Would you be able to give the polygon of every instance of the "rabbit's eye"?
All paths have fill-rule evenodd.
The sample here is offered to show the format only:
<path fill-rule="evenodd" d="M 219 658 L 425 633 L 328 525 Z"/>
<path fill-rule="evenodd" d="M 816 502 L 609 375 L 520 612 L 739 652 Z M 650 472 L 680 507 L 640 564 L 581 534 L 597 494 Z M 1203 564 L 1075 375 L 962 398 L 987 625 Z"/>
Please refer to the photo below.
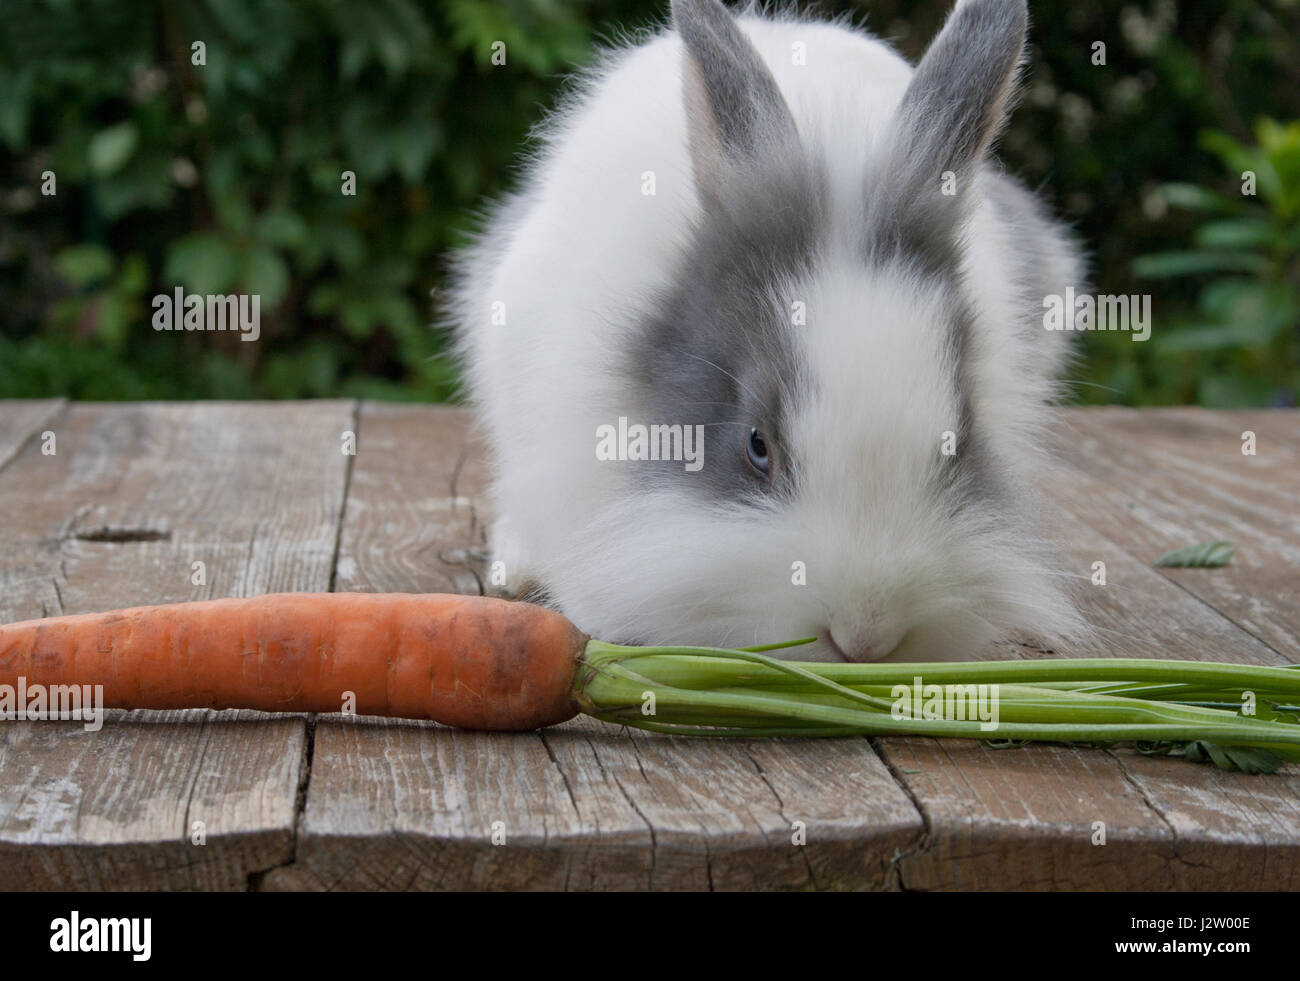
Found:
<path fill-rule="evenodd" d="M 755 429 L 751 429 L 747 442 L 747 456 L 750 464 L 758 471 L 765 476 L 769 474 L 771 464 L 768 447 L 762 433 Z"/>

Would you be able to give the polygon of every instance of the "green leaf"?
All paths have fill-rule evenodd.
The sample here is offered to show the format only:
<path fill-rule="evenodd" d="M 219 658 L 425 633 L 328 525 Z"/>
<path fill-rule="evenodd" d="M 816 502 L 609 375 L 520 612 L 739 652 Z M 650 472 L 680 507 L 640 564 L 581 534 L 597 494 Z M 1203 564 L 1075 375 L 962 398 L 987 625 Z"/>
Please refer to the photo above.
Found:
<path fill-rule="evenodd" d="M 1257 324 L 1246 322 L 1185 326 L 1170 332 L 1156 335 L 1155 341 L 1160 353 L 1178 353 L 1221 350 L 1236 348 L 1250 348 L 1268 339 L 1267 335 L 1261 335 Z"/>
<path fill-rule="evenodd" d="M 127 294 L 113 292 L 105 295 L 99 307 L 98 315 L 97 332 L 100 339 L 112 346 L 119 347 L 124 343 L 129 329 L 137 318 L 139 305 L 136 300 Z"/>
<path fill-rule="evenodd" d="M 261 310 L 266 313 L 274 309 L 279 303 L 287 291 L 289 283 L 288 267 L 280 255 L 271 249 L 263 248 L 255 248 L 246 255 L 240 277 L 241 282 L 246 291 L 260 296 Z"/>
<path fill-rule="evenodd" d="M 0 137 L 12 152 L 25 149 L 27 131 L 33 104 L 32 94 L 35 87 L 36 73 L 32 65 L 25 70 L 18 72 L 0 69 L 0 90 L 6 94 L 0 101 Z"/>
<path fill-rule="evenodd" d="M 96 198 L 100 210 L 108 220 L 113 221 L 132 212 L 145 209 L 162 210 L 169 206 L 174 187 L 170 175 L 167 159 L 160 153 L 147 154 L 142 151 L 136 154 L 123 170 L 110 178 L 100 180 L 96 187 Z"/>
<path fill-rule="evenodd" d="M 1222 162 L 1234 171 L 1234 177 L 1238 177 L 1242 171 L 1251 170 L 1257 173 L 1261 170 L 1262 157 L 1257 148 L 1244 145 L 1226 133 L 1206 130 L 1199 135 L 1199 143 L 1205 149 L 1219 157 Z"/>
<path fill-rule="evenodd" d="M 1256 177 L 1256 185 L 1259 195 L 1270 201 L 1278 201 L 1284 197 L 1283 182 L 1268 154 L 1259 147 L 1242 145 L 1224 132 L 1208 131 L 1201 134 L 1200 141 L 1202 146 L 1219 157 L 1232 170 L 1234 179 L 1239 179 L 1244 172 L 1253 172 Z"/>
<path fill-rule="evenodd" d="M 1154 565 L 1158 567 L 1176 567 L 1180 568 L 1203 567 L 1221 567 L 1227 565 L 1235 551 L 1235 544 L 1227 541 L 1212 541 L 1184 547 L 1168 552 L 1155 561 Z"/>
<path fill-rule="evenodd" d="M 1300 213 L 1300 121 L 1292 121 L 1284 126 L 1271 119 L 1265 118 L 1259 121 L 1256 128 L 1257 138 L 1278 178 L 1279 186 L 1276 201 L 1276 210 L 1279 215 L 1290 220 Z"/>
<path fill-rule="evenodd" d="M 1193 762 L 1211 762 L 1222 769 L 1250 774 L 1273 773 L 1280 767 L 1283 761 L 1281 757 L 1269 749 L 1259 747 L 1223 746 L 1204 740 L 1197 740 L 1186 744 L 1181 754 Z"/>
<path fill-rule="evenodd" d="M 117 292 L 129 296 L 140 294 L 145 290 L 149 282 L 149 269 L 148 264 L 144 257 L 138 253 L 132 253 L 125 258 L 116 285 Z"/>
<path fill-rule="evenodd" d="M 408 120 L 395 134 L 392 148 L 395 162 L 400 173 L 407 182 L 413 184 L 417 183 L 422 176 L 433 154 L 437 148 L 439 134 L 432 118 L 416 118 Z"/>
<path fill-rule="evenodd" d="M 1223 409 L 1262 408 L 1276 404 L 1277 399 L 1285 394 L 1277 383 L 1254 375 L 1236 373 L 1232 374 L 1212 374 L 1197 380 L 1196 403 L 1208 408 Z"/>
<path fill-rule="evenodd" d="M 988 739 L 982 741 L 985 746 L 990 749 L 999 750 L 1021 748 L 1027 745 L 1028 741 L 1016 739 Z"/>
<path fill-rule="evenodd" d="M 179 239 L 168 250 L 163 272 L 164 285 L 180 285 L 190 292 L 205 294 L 223 294 L 234 282 L 239 270 L 238 256 L 222 238 L 211 232 L 196 232 Z"/>
<path fill-rule="evenodd" d="M 339 127 L 347 148 L 346 167 L 355 171 L 361 181 L 371 181 L 385 177 L 392 164 L 396 128 L 390 119 L 385 118 L 385 107 L 376 99 L 358 97 L 346 106 L 339 120 Z"/>
<path fill-rule="evenodd" d="M 1226 249 L 1249 248 L 1268 245 L 1274 237 L 1274 226 L 1268 221 L 1261 218 L 1248 217 L 1207 222 L 1196 231 L 1196 244 L 1207 249 Z"/>
<path fill-rule="evenodd" d="M 340 54 L 340 74 L 342 79 L 347 82 L 353 82 L 366 63 L 369 53 L 369 47 L 366 41 L 362 36 L 354 34 L 343 39 Z"/>
<path fill-rule="evenodd" d="M 62 278 L 76 286 L 85 287 L 104 280 L 112 273 L 115 263 L 112 253 L 101 245 L 87 243 L 67 247 L 56 255 L 53 261 L 56 270 Z"/>
<path fill-rule="evenodd" d="M 135 122 L 127 120 L 99 131 L 90 141 L 87 153 L 91 173 L 99 177 L 107 177 L 119 171 L 127 162 L 135 151 L 139 141 L 139 132 Z"/>
<path fill-rule="evenodd" d="M 1132 270 L 1135 276 L 1143 278 L 1164 278 L 1212 272 L 1229 271 L 1259 274 L 1266 270 L 1268 264 L 1265 258 L 1254 254 L 1224 251 L 1187 251 L 1159 253 L 1141 256 L 1133 261 Z"/>
<path fill-rule="evenodd" d="M 271 245 L 284 248 L 297 248 L 307 240 L 310 234 L 307 224 L 299 214 L 285 210 L 265 212 L 256 222 L 256 233 L 258 238 Z"/>
<path fill-rule="evenodd" d="M 1161 191 L 1166 202 L 1171 206 L 1188 210 L 1212 212 L 1227 212 L 1239 206 L 1241 202 L 1211 190 L 1197 185 L 1186 183 L 1170 183 L 1162 186 Z"/>
<path fill-rule="evenodd" d="M 1253 280 L 1240 277 L 1225 277 L 1212 282 L 1202 289 L 1197 304 L 1209 319 L 1217 321 L 1227 321 L 1233 319 L 1233 313 L 1245 294 L 1261 287 Z"/>

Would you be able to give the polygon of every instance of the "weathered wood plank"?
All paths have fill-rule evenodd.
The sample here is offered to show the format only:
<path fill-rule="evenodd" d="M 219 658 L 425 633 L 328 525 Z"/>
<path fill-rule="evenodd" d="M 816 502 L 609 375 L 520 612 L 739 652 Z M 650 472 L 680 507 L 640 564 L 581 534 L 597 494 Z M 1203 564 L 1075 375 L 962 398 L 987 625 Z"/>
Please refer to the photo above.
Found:
<path fill-rule="evenodd" d="M 595 775 L 613 782 L 652 831 L 652 864 L 646 886 L 653 889 L 763 890 L 768 889 L 897 889 L 894 861 L 899 854 L 919 846 L 924 830 L 918 813 L 865 740 L 696 740 L 623 730 L 583 718 L 565 726 L 566 731 L 586 730 L 592 759 L 555 754 L 571 785 L 583 785 Z"/>
<path fill-rule="evenodd" d="M 71 405 L 53 423 L 57 453 L 46 457 L 31 441 L 0 475 L 0 534 L 7 546 L 0 558 L 0 615 L 7 619 L 280 590 L 328 589 L 348 467 L 339 437 L 354 424 L 351 402 L 277 404 Z M 0 855 L 0 889 L 246 888 L 249 876 L 291 859 L 299 784 L 305 777 L 305 719 L 231 722 L 205 713 L 136 713 L 93 734 L 63 723 L 0 725 Z M 206 822 L 206 845 L 190 845 L 193 820 Z M 194 562 L 204 562 L 204 582 L 193 582 Z"/>
<path fill-rule="evenodd" d="M 43 432 L 47 423 L 55 418 L 66 402 L 62 399 L 43 400 L 0 400 L 0 470 L 12 459 L 29 439 Z"/>
<path fill-rule="evenodd" d="M 965 740 L 882 739 L 885 757 L 908 788 L 927 819 L 929 834 L 925 847 L 900 859 L 902 887 L 917 890 L 1004 890 L 1161 889 L 1172 883 L 1173 838 L 1167 826 L 1129 783 L 1117 762 L 1104 752 L 1051 745 L 999 750 Z M 1097 843 L 1098 830 L 1105 830 L 1104 844 Z"/>
<path fill-rule="evenodd" d="M 390 890 L 563 888 L 573 847 L 584 848 L 583 829 L 561 779 L 537 734 L 483 734 L 393 720 L 321 718 L 316 725 L 312 770 L 294 864 L 270 872 L 262 881 L 262 889 Z"/>
<path fill-rule="evenodd" d="M 1295 891 L 1300 884 L 1300 767 L 1288 766 L 1284 771 L 1267 777 L 1225 772 L 1214 768 L 1143 756 L 1129 748 L 1110 751 L 1144 799 L 1167 821 L 1174 838 L 1171 888 L 1199 890 L 1262 890 Z"/>
<path fill-rule="evenodd" d="M 477 516 L 475 495 L 485 483 L 483 453 L 471 444 L 470 415 L 463 410 L 447 406 L 414 406 L 365 403 L 360 414 L 358 459 L 351 477 L 342 529 L 335 587 L 338 591 L 483 592 L 472 552 L 484 544 L 484 529 Z"/>
<path fill-rule="evenodd" d="M 1300 410 L 1289 408 L 1225 410 L 1213 410 L 1192 406 L 1154 408 L 1098 407 L 1074 411 L 1078 415 L 1098 423 L 1113 418 L 1134 426 L 1148 426 L 1159 433 L 1160 440 L 1165 443 L 1202 442 L 1205 431 L 1209 430 L 1222 436 L 1225 443 L 1240 449 L 1246 431 L 1255 432 L 1257 447 L 1261 440 L 1300 449 Z M 1296 476 L 1293 472 L 1291 478 L 1294 485 Z"/>
<path fill-rule="evenodd" d="M 1257 457 L 1244 457 L 1232 432 L 1214 432 L 1204 413 L 1182 417 L 1183 436 L 1165 440 L 1138 415 L 1076 413 L 1071 420 L 1074 435 L 1063 452 L 1064 465 L 1044 476 L 1045 485 L 1056 499 L 1066 503 L 1084 521 L 1148 564 L 1170 549 L 1214 538 L 1236 541 L 1239 549 L 1228 567 L 1211 570 L 1162 569 L 1158 571 L 1291 660 L 1300 660 L 1300 527 L 1300 486 L 1287 479 L 1300 471 L 1300 457 L 1295 449 L 1277 442 L 1266 443 Z"/>
<path fill-rule="evenodd" d="M 1134 455 L 1141 455 L 1147 465 L 1145 471 L 1173 481 L 1192 482 L 1206 490 L 1206 499 L 1231 508 L 1243 507 L 1254 517 L 1277 525 L 1292 535 L 1300 526 L 1300 447 L 1279 436 L 1284 427 L 1276 413 L 1242 411 L 1229 417 L 1203 409 L 1187 408 L 1154 412 L 1132 409 L 1111 409 L 1072 415 L 1065 455 L 1073 462 L 1080 461 L 1079 439 L 1097 439 L 1104 453 L 1099 462 L 1128 467 Z M 1254 433 L 1254 453 L 1243 453 L 1243 433 Z M 1294 425 L 1300 425 L 1300 412 L 1289 414 Z M 1115 449 L 1127 451 L 1116 457 Z"/>
<path fill-rule="evenodd" d="M 0 517 L 9 549 L 0 559 L 0 617 L 18 619 L 64 608 L 78 611 L 308 588 L 327 589 L 333 564 L 347 468 L 339 435 L 353 426 L 351 402 L 312 403 L 72 404 L 55 425 L 57 453 L 45 457 L 34 442 L 0 474 Z M 40 602 L 33 603 L 31 582 L 57 580 L 57 590 L 39 589 Z M 195 562 L 203 562 L 203 582 L 195 583 Z"/>
<path fill-rule="evenodd" d="M 272 718 L 261 713 L 117 712 L 100 734 L 82 732 L 80 723 L 57 722 L 12 724 L 0 742 L 0 864 L 4 889 L 73 888 L 92 890 L 245 890 L 251 873 L 288 860 L 293 850 L 293 806 L 307 751 L 302 718 Z"/>
<path fill-rule="evenodd" d="M 317 725 L 312 775 L 294 864 L 272 871 L 261 883 L 266 889 L 662 889 L 895 888 L 893 858 L 920 841 L 922 825 L 914 809 L 863 740 L 712 743 L 628 733 L 587 719 L 545 733 L 510 736 L 475 734 L 416 724 L 321 719 Z"/>
<path fill-rule="evenodd" d="M 1287 664 L 1287 659 L 1206 604 L 1195 599 L 1148 563 L 1134 558 L 1127 549 L 1090 528 L 1068 510 L 1058 512 L 1053 522 L 1061 538 L 1061 553 L 1077 576 L 1072 592 L 1094 634 L 1066 651 L 1070 656 L 1105 656 L 1213 660 L 1259 664 Z M 1105 583 L 1093 583 L 1095 562 L 1104 562 Z"/>
<path fill-rule="evenodd" d="M 1072 430 L 1089 443 L 1071 457 L 1072 467 L 1051 475 L 1076 512 L 1108 528 L 1143 559 L 1136 563 L 1148 579 L 1153 572 L 1200 603 L 1174 602 L 1169 590 L 1144 590 L 1144 598 L 1165 594 L 1164 605 L 1148 604 L 1118 632 L 1127 646 L 1145 636 L 1164 637 L 1167 651 L 1182 650 L 1185 657 L 1263 663 L 1285 663 L 1288 658 L 1234 624 L 1237 640 L 1219 628 L 1228 618 L 1211 607 L 1232 615 L 1243 607 L 1233 586 L 1242 552 L 1223 570 L 1154 570 L 1148 564 L 1172 540 L 1155 541 L 1143 535 L 1166 527 L 1144 520 L 1162 482 L 1177 494 L 1158 513 L 1162 522 L 1180 515 L 1184 530 L 1170 533 L 1215 538 L 1214 514 L 1237 513 L 1238 504 L 1247 502 L 1245 523 L 1255 529 L 1275 523 L 1263 536 L 1266 550 L 1275 542 L 1294 547 L 1300 537 L 1287 531 L 1288 519 L 1296 514 L 1300 458 L 1284 424 L 1298 414 L 1270 412 L 1211 413 L 1198 409 L 1148 411 L 1110 409 L 1072 414 Z M 1296 766 L 1265 779 L 1144 757 L 1130 750 L 1114 750 L 1113 754 L 1131 783 L 1169 827 L 1173 840 L 1172 889 L 1292 889 L 1297 875 L 1295 815 L 1300 803 Z M 1269 616 L 1289 605 L 1285 589 L 1275 589 L 1285 566 L 1265 550 L 1265 571 L 1242 589 L 1256 611 L 1262 603 Z M 1095 467 L 1133 493 L 1127 501 L 1104 489 L 1091 472 Z M 1241 434 L 1255 431 L 1257 455 L 1243 458 Z M 1152 542 L 1152 553 L 1131 544 L 1133 540 Z M 1194 514 L 1205 524 L 1188 527 Z M 1118 564 L 1110 562 L 1111 582 Z M 1268 636 L 1287 636 L 1285 628 Z"/>
<path fill-rule="evenodd" d="M 491 888 L 618 889 L 949 888 L 1295 888 L 1300 767 L 1260 779 L 1133 753 L 1046 746 L 1000 751 L 967 741 L 879 740 L 811 741 L 693 741 L 625 731 L 584 718 L 539 735 L 489 736 L 406 722 L 320 718 L 295 850 L 294 800 L 306 779 L 304 720 L 231 719 L 230 714 L 137 713 L 91 737 L 69 722 L 0 727 L 0 888 Z M 317 403 L 295 406 L 46 406 L 0 468 L 0 539 L 16 545 L 0 555 L 0 614 L 9 617 L 286 588 L 384 590 L 478 590 L 472 551 L 482 546 L 482 456 L 467 445 L 467 416 L 459 410 L 406 407 Z M 1079 441 L 1045 480 L 1066 513 L 1058 523 L 1095 638 L 1065 653 L 1207 658 L 1262 663 L 1286 661 L 1273 636 L 1240 629 L 1242 613 L 1180 577 L 1149 568 L 1169 536 L 1202 530 L 1192 519 L 1235 516 L 1272 564 L 1261 574 L 1267 627 L 1285 635 L 1276 560 L 1298 541 L 1287 503 L 1300 450 L 1284 415 L 1090 410 L 1066 413 Z M 345 508 L 343 493 L 350 462 L 338 450 L 348 428 L 360 436 Z M 57 431 L 59 453 L 45 458 L 31 438 L 35 425 Z M 1258 456 L 1238 467 L 1241 428 L 1258 434 Z M 207 826 L 207 846 L 187 842 L 195 819 Z M 1097 560 L 1107 563 L 1107 586 L 1087 582 Z M 207 585 L 189 582 L 194 560 L 206 561 Z M 1093 844 L 1097 821 L 1105 823 L 1106 845 Z M 792 844 L 798 821 L 808 844 Z"/>
<path fill-rule="evenodd" d="M 1294 874 L 1294 859 L 1284 858 L 1274 832 L 1280 814 L 1291 814 L 1298 805 L 1294 767 L 1266 780 L 1141 756 L 1127 749 L 1112 752 L 1134 787 L 1170 827 L 1173 838 L 1172 882 L 1175 888 L 1278 888 Z M 1212 609 L 1201 592 L 1184 588 L 1182 576 L 1214 576 L 1226 570 L 1155 570 L 1145 558 L 1140 562 L 1109 538 L 1101 541 L 1112 552 L 1107 562 L 1108 586 L 1087 588 L 1084 598 L 1090 621 L 1104 624 L 1112 588 L 1139 577 L 1144 584 L 1138 604 L 1126 603 L 1133 613 L 1120 624 L 1106 623 L 1122 646 L 1115 654 L 1137 653 L 1141 656 L 1174 656 L 1254 663 L 1287 663 L 1286 658 Z M 1129 410 L 1088 411 L 1072 414 L 1075 431 L 1099 427 L 1142 445 L 1158 473 L 1179 472 L 1178 461 L 1194 461 L 1196 478 L 1210 483 L 1239 479 L 1241 431 L 1255 426 L 1261 433 L 1278 418 L 1277 413 L 1241 413 L 1232 418 L 1194 408 L 1153 412 Z M 1283 488 L 1296 477 L 1294 452 L 1267 434 L 1260 458 L 1245 461 L 1252 487 Z M 1080 513 L 1089 513 L 1093 485 L 1079 482 L 1077 471 L 1066 471 L 1060 485 L 1074 488 L 1065 500 Z M 1071 540 L 1091 538 L 1074 522 Z"/>
<path fill-rule="evenodd" d="M 716 743 L 634 735 L 591 720 L 579 720 L 541 734 L 506 737 L 459 733 L 436 726 L 322 719 L 317 724 L 312 771 L 294 864 L 266 875 L 262 888 L 381 888 L 724 889 L 894 886 L 893 855 L 920 840 L 922 821 L 865 741 Z M 446 557 L 482 543 L 478 498 L 484 476 L 480 450 L 469 444 L 465 413 L 439 410 L 440 427 L 430 426 L 428 410 L 363 405 L 358 446 L 341 537 L 338 585 L 371 590 L 478 588 L 478 578 L 447 570 Z M 491 844 L 492 822 L 501 821 L 505 845 Z M 794 845 L 795 821 L 802 822 L 807 845 Z"/>

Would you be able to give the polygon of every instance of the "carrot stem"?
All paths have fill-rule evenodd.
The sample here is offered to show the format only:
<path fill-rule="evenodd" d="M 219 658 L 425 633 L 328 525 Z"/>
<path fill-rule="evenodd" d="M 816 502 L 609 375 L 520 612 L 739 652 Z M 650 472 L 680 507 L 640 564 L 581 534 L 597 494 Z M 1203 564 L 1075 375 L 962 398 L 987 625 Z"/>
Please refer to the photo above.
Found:
<path fill-rule="evenodd" d="M 593 717 L 658 732 L 706 735 L 916 735 L 1065 742 L 1189 742 L 1206 739 L 1220 745 L 1265 748 L 1288 759 L 1300 760 L 1300 725 L 1288 718 L 1259 719 L 1244 716 L 1229 708 L 1189 703 L 1189 697 L 1236 706 L 1242 691 L 1288 696 L 1300 692 L 1300 675 L 1291 669 L 1148 659 L 1079 659 L 916 664 L 830 664 L 774 660 L 755 650 L 674 647 L 632 648 L 592 640 L 587 647 L 574 696 L 581 710 Z M 961 694 L 947 691 L 936 704 L 936 718 L 898 713 L 899 692 L 921 680 L 928 686 L 985 686 L 996 691 L 997 715 L 995 721 L 968 719 L 958 711 Z M 1160 698 L 1132 697 L 1143 692 Z"/>

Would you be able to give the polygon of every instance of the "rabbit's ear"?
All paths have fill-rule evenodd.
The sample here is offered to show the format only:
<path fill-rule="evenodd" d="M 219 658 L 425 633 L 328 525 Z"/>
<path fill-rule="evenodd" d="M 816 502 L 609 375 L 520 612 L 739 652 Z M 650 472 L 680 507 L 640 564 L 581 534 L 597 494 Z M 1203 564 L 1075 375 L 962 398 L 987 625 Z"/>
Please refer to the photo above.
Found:
<path fill-rule="evenodd" d="M 672 0 L 673 23 L 684 41 L 683 90 L 687 119 L 689 147 L 697 190 L 705 201 L 718 201 L 726 171 L 746 168 L 772 147 L 781 147 L 798 140 L 795 122 L 769 70 L 720 0 Z"/>
<path fill-rule="evenodd" d="M 1018 72 L 1022 60 L 1028 17 L 1025 0 L 961 0 L 919 63 L 898 111 L 899 140 L 913 166 L 933 175 L 936 186 L 941 173 L 951 170 L 959 181 L 973 170 L 1002 130 L 1015 92 Z"/>
<path fill-rule="evenodd" d="M 950 275 L 960 265 L 959 230 L 970 211 L 971 189 L 978 165 L 1003 127 L 1014 93 L 1028 19 L 1025 0 L 961 0 L 917 67 L 891 124 L 883 155 L 868 175 L 868 256 L 877 262 L 905 259 L 927 274 Z"/>

